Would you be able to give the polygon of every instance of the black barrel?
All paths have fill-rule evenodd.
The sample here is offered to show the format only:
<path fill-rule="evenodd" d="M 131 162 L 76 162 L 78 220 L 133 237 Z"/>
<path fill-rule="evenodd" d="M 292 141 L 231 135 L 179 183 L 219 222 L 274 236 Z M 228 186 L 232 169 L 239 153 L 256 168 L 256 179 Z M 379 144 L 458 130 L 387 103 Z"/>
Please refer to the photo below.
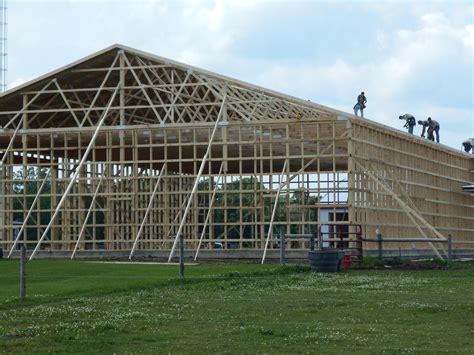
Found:
<path fill-rule="evenodd" d="M 340 271 L 342 261 L 344 256 L 344 252 L 339 250 L 331 249 L 322 250 L 310 251 L 308 256 L 310 265 L 313 271 L 324 272 L 335 272 Z"/>

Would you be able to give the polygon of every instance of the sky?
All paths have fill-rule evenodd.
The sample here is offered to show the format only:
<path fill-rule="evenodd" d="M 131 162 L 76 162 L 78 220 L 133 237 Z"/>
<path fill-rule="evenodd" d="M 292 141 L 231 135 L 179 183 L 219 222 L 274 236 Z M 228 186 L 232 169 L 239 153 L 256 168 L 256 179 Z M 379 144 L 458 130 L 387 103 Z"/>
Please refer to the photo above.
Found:
<path fill-rule="evenodd" d="M 366 118 L 402 130 L 403 122 L 397 118 L 409 112 L 419 120 L 430 116 L 439 122 L 441 143 L 460 150 L 462 141 L 474 136 L 474 4 L 469 1 L 392 1 L 228 0 L 190 1 L 114 0 L 8 0 L 8 87 L 11 88 L 114 44 L 118 43 L 317 103 L 351 113 L 358 94 L 363 90 L 367 97 Z M 422 133 L 419 125 L 414 134 Z"/>

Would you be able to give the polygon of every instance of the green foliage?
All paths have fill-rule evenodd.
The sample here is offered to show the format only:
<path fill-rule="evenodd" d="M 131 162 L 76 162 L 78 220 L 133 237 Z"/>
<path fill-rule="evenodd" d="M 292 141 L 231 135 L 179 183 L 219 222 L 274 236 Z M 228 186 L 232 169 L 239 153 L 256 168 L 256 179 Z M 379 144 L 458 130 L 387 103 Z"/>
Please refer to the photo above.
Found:
<path fill-rule="evenodd" d="M 430 260 L 431 262 L 432 263 L 436 265 L 444 267 L 448 267 L 448 261 L 443 259 L 438 258 L 434 258 Z"/>
<path fill-rule="evenodd" d="M 410 261 L 405 261 L 397 257 L 393 258 L 385 259 L 384 260 L 385 265 L 394 266 L 400 266 L 405 264 L 409 262 Z"/>
<path fill-rule="evenodd" d="M 216 225 L 213 233 L 217 236 L 226 233 L 228 239 L 239 239 L 241 234 L 244 239 L 253 239 L 258 237 L 249 223 L 266 224 L 264 232 L 268 233 L 268 226 L 275 199 L 268 196 L 274 193 L 267 190 L 264 183 L 256 177 L 244 177 L 226 183 L 224 187 L 218 187 L 213 210 L 213 220 Z M 318 201 L 318 197 L 309 195 L 306 191 L 294 191 L 290 196 L 279 196 L 274 222 L 274 234 L 278 233 L 280 228 L 286 228 L 289 212 L 289 221 L 302 222 L 302 214 L 306 214 L 304 219 L 308 225 L 315 220 L 315 211 L 313 207 Z M 198 186 L 198 191 L 214 191 L 209 179 L 203 179 Z M 209 197 L 203 193 L 199 205 L 207 207 L 209 203 Z M 303 233 L 302 227 L 295 224 L 291 226 L 291 233 Z M 203 223 L 207 209 L 200 214 Z M 224 223 L 235 226 L 224 229 Z M 285 224 L 280 224 L 277 222 L 285 222 Z M 260 230 L 256 233 L 260 234 Z"/>
<path fill-rule="evenodd" d="M 225 234 L 228 239 L 240 239 L 241 234 L 246 239 L 258 239 L 262 232 L 261 228 L 251 228 L 255 225 L 264 225 L 263 233 L 268 232 L 270 218 L 275 200 L 271 197 L 274 193 L 267 190 L 264 183 L 258 178 L 250 176 L 228 182 L 218 188 L 213 209 L 214 235 L 218 237 Z M 318 201 L 318 197 L 310 195 L 302 189 L 287 196 L 280 196 L 274 221 L 274 234 L 278 233 L 281 228 L 286 229 L 286 221 L 290 221 L 291 226 L 290 233 L 300 233 L 311 232 L 304 226 L 295 224 L 304 220 L 307 227 L 315 218 L 315 211 L 313 207 Z M 21 170 L 15 171 L 13 190 L 17 196 L 13 200 L 13 219 L 22 223 L 47 173 L 47 169 L 41 168 L 28 167 L 25 172 Z M 38 215 L 40 225 L 47 225 L 51 217 L 51 183 L 48 178 L 38 200 L 40 214 L 34 213 L 28 221 L 25 234 L 29 240 L 36 240 L 39 232 L 36 227 Z M 202 213 L 198 213 L 200 225 L 204 223 L 210 201 L 210 194 L 200 193 L 199 205 L 204 207 Z M 202 192 L 207 191 L 211 193 L 214 189 L 210 179 L 202 179 L 198 186 L 198 191 Z M 98 225 L 103 224 L 105 217 L 103 212 L 97 210 L 94 217 L 91 213 L 89 223 L 94 219 Z M 113 190 L 122 191 L 125 181 L 118 179 L 113 182 Z M 88 209 L 92 201 L 89 196 L 81 200 L 84 209 Z M 98 240 L 104 237 L 104 229 L 98 226 L 95 234 Z M 244 243 L 243 247 L 255 248 L 254 243 Z M 97 203 L 101 203 L 100 196 Z"/>
<path fill-rule="evenodd" d="M 354 265 L 356 267 L 365 268 L 369 268 L 377 266 L 383 266 L 386 264 L 384 260 L 382 259 L 371 257 L 364 257 L 362 261 Z"/>
<path fill-rule="evenodd" d="M 38 169 L 33 167 L 28 167 L 25 172 L 23 170 L 19 170 L 14 173 L 14 181 L 12 190 L 18 197 L 13 197 L 13 221 L 23 222 L 29 209 L 32 205 L 39 188 L 45 178 L 48 170 L 45 168 Z M 49 223 L 51 216 L 50 210 L 51 202 L 51 183 L 49 178 L 48 178 L 34 207 L 42 210 L 39 214 L 39 224 L 45 225 Z M 37 240 L 37 229 L 34 227 L 27 227 L 26 232 L 26 238 L 29 240 Z M 27 226 L 36 225 L 38 215 L 35 213 L 28 219 Z"/>
<path fill-rule="evenodd" d="M 14 181 L 12 191 L 17 195 L 13 199 L 13 220 L 19 222 L 23 222 L 27 215 L 28 211 L 31 207 L 40 188 L 48 172 L 47 168 L 40 168 L 28 167 L 25 172 L 21 169 L 14 173 Z M 51 194 L 51 180 L 48 176 L 35 205 L 35 210 L 40 209 L 39 214 L 35 211 L 30 217 L 27 222 L 27 226 L 25 230 L 25 235 L 28 240 L 37 240 L 39 231 L 36 227 L 37 222 L 41 225 L 45 226 L 50 222 L 51 216 L 51 209 L 55 204 L 52 207 Z M 95 219 L 97 224 L 103 224 L 105 219 L 103 211 L 95 211 Z M 104 228 L 97 228 L 96 233 L 97 240 L 104 239 Z M 82 199 L 84 205 L 84 209 L 88 209 L 92 201 L 92 197 L 86 197 Z M 93 214 L 89 215 L 89 222 L 92 222 Z"/>

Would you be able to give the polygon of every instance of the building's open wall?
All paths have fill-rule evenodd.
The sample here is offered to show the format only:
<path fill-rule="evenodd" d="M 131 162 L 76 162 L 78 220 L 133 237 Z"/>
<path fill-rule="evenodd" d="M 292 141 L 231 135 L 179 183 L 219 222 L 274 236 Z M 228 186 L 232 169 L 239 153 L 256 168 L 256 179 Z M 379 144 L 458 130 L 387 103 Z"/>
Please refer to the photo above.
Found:
<path fill-rule="evenodd" d="M 288 233 L 310 233 L 318 228 L 318 216 L 320 207 L 328 214 L 347 207 L 347 139 L 346 122 L 334 120 L 318 122 L 301 120 L 297 122 L 236 123 L 228 121 L 218 125 L 206 163 L 183 228 L 187 249 L 196 250 L 202 237 L 201 249 L 211 249 L 222 243 L 223 249 L 264 249 L 270 227 L 270 248 L 274 248 L 273 235 L 282 230 Z M 137 250 L 169 250 L 181 223 L 183 214 L 210 140 L 213 124 L 183 124 L 162 126 L 157 125 L 104 128 L 98 135 L 92 148 L 56 219 L 41 246 L 41 250 L 80 252 L 86 250 L 114 251 L 131 249 L 142 224 Z M 62 197 L 93 134 L 92 127 L 79 130 L 60 130 L 34 129 L 17 135 L 3 169 L 12 172 L 0 182 L 12 187 L 4 197 L 11 203 L 2 211 L 9 217 L 5 227 L 6 235 L 4 246 L 7 251 L 13 244 L 13 221 L 22 222 L 28 218 L 22 237 L 32 249 L 36 245 Z M 294 240 L 288 248 L 299 249 L 307 247 L 303 240 Z M 279 187 L 281 189 L 273 222 L 271 218 Z M 160 183 L 155 186 L 162 171 Z"/>
<path fill-rule="evenodd" d="M 353 209 L 352 222 L 363 224 L 365 236 L 375 237 L 377 227 L 384 237 L 404 238 L 425 237 L 432 238 L 452 236 L 455 248 L 470 249 L 474 247 L 474 196 L 462 191 L 462 186 L 470 183 L 474 180 L 473 159 L 471 155 L 451 150 L 407 134 L 399 133 L 380 125 L 365 123 L 359 120 L 351 120 L 351 158 L 350 165 L 353 172 L 351 176 L 351 197 Z M 386 244 L 386 248 L 427 248 L 426 243 Z M 367 244 L 367 248 L 376 248 L 375 244 Z"/>

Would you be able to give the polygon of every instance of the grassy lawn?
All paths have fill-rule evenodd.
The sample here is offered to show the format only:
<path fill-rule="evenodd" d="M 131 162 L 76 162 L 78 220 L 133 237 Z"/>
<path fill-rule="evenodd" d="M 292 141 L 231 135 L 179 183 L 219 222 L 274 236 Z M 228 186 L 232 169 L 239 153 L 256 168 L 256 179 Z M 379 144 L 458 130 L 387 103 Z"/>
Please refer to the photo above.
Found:
<path fill-rule="evenodd" d="M 187 267 L 185 280 L 179 279 L 177 266 L 161 265 L 127 265 L 92 263 L 80 261 L 50 261 L 36 260 L 27 264 L 28 284 L 28 300 L 20 305 L 18 300 L 18 260 L 0 260 L 0 353 L 4 352 L 169 353 L 257 353 L 311 353 L 358 352 L 362 353 L 445 352 L 474 353 L 474 263 L 448 270 L 394 271 L 349 271 L 333 274 L 311 273 L 308 268 L 300 266 L 281 267 L 276 265 L 212 264 Z"/>

